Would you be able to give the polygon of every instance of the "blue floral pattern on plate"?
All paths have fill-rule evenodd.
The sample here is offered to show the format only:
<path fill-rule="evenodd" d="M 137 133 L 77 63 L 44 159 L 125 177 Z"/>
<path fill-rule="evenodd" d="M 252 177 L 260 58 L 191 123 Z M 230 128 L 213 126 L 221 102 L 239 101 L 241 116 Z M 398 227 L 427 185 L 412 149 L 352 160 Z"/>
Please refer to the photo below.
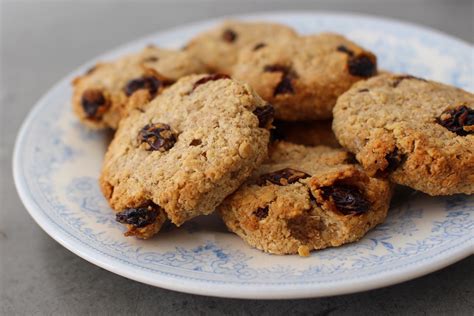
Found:
<path fill-rule="evenodd" d="M 47 232 L 72 251 L 97 264 L 122 275 L 147 283 L 183 291 L 221 296 L 264 298 L 316 296 L 350 292 L 398 282 L 433 270 L 472 253 L 474 224 L 474 198 L 466 196 L 434 197 L 402 189 L 395 197 L 387 221 L 377 227 L 359 242 L 338 248 L 314 252 L 310 258 L 300 258 L 296 256 L 271 256 L 249 248 L 238 237 L 226 232 L 216 215 L 198 219 L 179 229 L 169 227 L 153 240 L 143 241 L 122 237 L 122 227 L 115 222 L 113 214 L 99 190 L 97 179 L 103 155 L 110 137 L 107 133 L 92 132 L 79 125 L 70 110 L 70 79 L 90 65 L 89 63 L 59 83 L 36 106 L 25 123 L 17 140 L 14 171 L 18 190 L 30 213 Z M 405 72 L 449 83 L 473 91 L 474 65 L 465 62 L 472 60 L 473 48 L 469 45 L 443 35 L 410 25 L 367 17 L 331 14 L 298 14 L 294 13 L 243 17 L 251 19 L 267 19 L 290 24 L 303 33 L 331 30 L 342 33 L 377 52 L 382 68 L 392 71 Z M 103 59 L 131 51 L 151 42 L 166 46 L 181 45 L 185 39 L 213 24 L 212 21 L 150 36 L 101 57 Z"/>

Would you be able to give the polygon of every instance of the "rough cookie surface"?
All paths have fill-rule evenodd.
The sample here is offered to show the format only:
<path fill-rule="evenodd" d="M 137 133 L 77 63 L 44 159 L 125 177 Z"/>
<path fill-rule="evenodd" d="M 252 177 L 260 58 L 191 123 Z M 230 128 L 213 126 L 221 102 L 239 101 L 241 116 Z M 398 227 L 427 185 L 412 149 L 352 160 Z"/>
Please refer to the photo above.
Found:
<path fill-rule="evenodd" d="M 372 53 L 367 51 L 340 35 L 328 33 L 323 33 L 317 35 L 287 38 L 270 37 L 266 39 L 265 46 L 257 50 L 247 48 L 241 52 L 232 74 L 234 78 L 245 81 L 251 85 L 261 97 L 274 105 L 277 119 L 293 121 L 300 120 L 319 120 L 332 118 L 332 109 L 336 102 L 338 96 L 350 88 L 353 83 L 371 76 L 377 73 L 376 57 Z"/>
<path fill-rule="evenodd" d="M 106 154 L 100 179 L 101 189 L 113 209 L 123 213 L 130 209 L 145 209 L 152 205 L 153 210 L 162 211 L 165 216 L 178 226 L 196 216 L 211 213 L 220 202 L 237 188 L 261 163 L 266 156 L 272 117 L 267 112 L 271 112 L 271 106 L 264 101 L 247 86 L 223 76 L 209 75 L 194 75 L 183 78 L 164 91 L 142 109 L 135 109 L 122 121 Z M 132 223 L 147 221 L 149 213 L 132 212 Z M 155 227 L 135 236 L 147 238 L 158 231 L 160 227 Z M 129 224 L 123 217 L 122 223 Z M 138 228 L 145 230 L 147 226 Z"/>
<path fill-rule="evenodd" d="M 276 127 L 272 132 L 272 138 L 275 140 L 284 140 L 292 143 L 310 146 L 317 146 L 322 145 L 332 147 L 340 147 L 340 146 L 332 130 L 332 120 L 323 120 L 321 121 L 302 121 L 298 122 L 276 121 L 272 124 Z"/>
<path fill-rule="evenodd" d="M 277 142 L 270 149 L 270 157 L 239 190 L 227 198 L 219 208 L 219 212 L 228 228 L 246 241 L 250 245 L 264 251 L 275 254 L 293 254 L 308 255 L 311 250 L 337 246 L 358 240 L 372 228 L 385 219 L 391 196 L 391 188 L 388 181 L 368 177 L 358 165 L 348 163 L 350 155 L 343 150 L 323 146 L 307 147 L 286 142 Z"/>
<path fill-rule="evenodd" d="M 333 129 L 341 145 L 356 154 L 356 158 L 370 175 L 388 176 L 391 181 L 413 188 L 432 195 L 448 195 L 458 193 L 474 194 L 474 95 L 460 89 L 408 75 L 397 75 L 385 74 L 357 84 L 339 98 L 334 110 Z"/>
<path fill-rule="evenodd" d="M 253 50 L 257 50 L 263 47 L 265 41 L 274 37 L 281 38 L 292 37 L 296 36 L 296 32 L 291 28 L 284 25 L 273 23 L 257 23 L 233 21 L 227 21 L 213 29 L 199 35 L 193 39 L 185 46 L 185 50 L 202 61 L 211 71 L 230 75 L 232 72 L 232 68 L 237 60 L 238 53 L 242 48 L 247 47 Z"/>
<path fill-rule="evenodd" d="M 130 108 L 142 106 L 158 94 L 167 86 L 181 77 L 187 75 L 206 72 L 205 65 L 185 52 L 162 49 L 152 46 L 148 46 L 139 53 L 128 55 L 112 62 L 98 64 L 83 75 L 74 79 L 73 84 L 74 92 L 72 102 L 75 113 L 83 123 L 92 128 L 103 128 L 108 127 L 116 129 L 121 118 L 127 115 Z"/>

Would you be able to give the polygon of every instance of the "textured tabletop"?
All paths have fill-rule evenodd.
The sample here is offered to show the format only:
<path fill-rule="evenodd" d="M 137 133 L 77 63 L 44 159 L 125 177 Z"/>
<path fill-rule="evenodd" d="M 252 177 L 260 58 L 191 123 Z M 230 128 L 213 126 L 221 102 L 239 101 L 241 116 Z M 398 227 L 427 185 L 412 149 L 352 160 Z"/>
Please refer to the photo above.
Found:
<path fill-rule="evenodd" d="M 248 301 L 207 297 L 178 293 L 137 283 L 99 268 L 66 250 L 40 229 L 30 217 L 16 194 L 11 173 L 11 155 L 15 137 L 21 122 L 37 99 L 68 72 L 96 55 L 143 35 L 184 23 L 227 14 L 274 10 L 326 10 L 353 11 L 392 17 L 430 26 L 474 43 L 473 1 L 429 0 L 345 0 L 323 1 L 175 0 L 147 1 L 118 3 L 110 1 L 0 1 L 0 59 L 0 204 L 0 315 L 75 315 L 130 314 L 237 315 L 241 314 L 258 315 L 354 315 L 383 314 L 472 315 L 474 310 L 474 256 L 470 257 L 442 270 L 421 278 L 390 287 L 357 294 L 317 299 L 282 301 Z"/>

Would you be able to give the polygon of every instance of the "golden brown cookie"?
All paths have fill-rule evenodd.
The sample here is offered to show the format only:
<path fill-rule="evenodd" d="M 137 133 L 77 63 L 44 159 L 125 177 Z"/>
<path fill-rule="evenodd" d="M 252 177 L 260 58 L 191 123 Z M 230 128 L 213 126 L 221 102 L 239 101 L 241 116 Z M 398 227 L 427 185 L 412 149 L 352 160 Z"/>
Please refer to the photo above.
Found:
<path fill-rule="evenodd" d="M 200 34 L 194 38 L 185 46 L 185 50 L 202 61 L 211 71 L 230 75 L 239 53 L 242 48 L 249 47 L 252 49 L 258 49 L 267 40 L 274 37 L 281 38 L 292 37 L 296 36 L 296 32 L 291 28 L 282 24 L 263 22 L 250 22 L 234 21 L 230 20 L 207 32 Z"/>
<path fill-rule="evenodd" d="M 399 75 L 385 74 L 357 84 L 339 98 L 334 110 L 333 129 L 341 145 L 356 154 L 357 159 L 369 174 L 388 178 L 392 181 L 432 195 L 446 195 L 458 193 L 474 194 L 474 95 L 460 89 L 439 83 L 407 75 Z"/>
<path fill-rule="evenodd" d="M 120 124 L 106 154 L 100 178 L 101 189 L 113 209 L 118 211 L 117 220 L 128 225 L 129 230 L 128 235 L 134 235 L 141 238 L 148 238 L 157 233 L 166 218 L 178 226 L 195 216 L 210 214 L 223 199 L 235 190 L 261 163 L 266 156 L 272 119 L 273 109 L 247 86 L 221 75 L 195 75 L 182 78 L 165 90 L 142 109 L 135 109 Z"/>
<path fill-rule="evenodd" d="M 163 49 L 152 46 L 148 46 L 140 52 L 125 56 L 113 62 L 99 63 L 85 74 L 74 79 L 73 84 L 74 93 L 72 103 L 75 114 L 83 123 L 92 128 L 103 128 L 108 127 L 116 129 L 121 118 L 127 115 L 129 108 L 138 107 L 145 104 L 158 94 L 167 86 L 185 75 L 207 72 L 205 68 L 197 59 L 193 58 L 186 52 Z"/>
<path fill-rule="evenodd" d="M 353 83 L 376 74 L 377 70 L 376 58 L 374 54 L 364 49 L 340 35 L 329 33 L 301 37 L 275 38 L 269 37 L 259 49 L 246 48 L 240 54 L 232 74 L 234 78 L 249 83 L 261 97 L 274 105 L 277 119 L 288 121 L 307 120 L 320 120 L 332 118 L 332 109 L 336 102 L 338 96 L 350 88 Z"/>
<path fill-rule="evenodd" d="M 350 155 L 343 150 L 323 146 L 307 147 L 279 141 L 270 148 L 270 157 L 239 190 L 227 198 L 219 207 L 219 212 L 228 228 L 254 247 L 273 254 L 293 254 L 308 255 L 311 250 L 337 246 L 358 240 L 364 236 L 369 230 L 384 220 L 390 203 L 391 189 L 388 181 L 369 177 L 358 165 L 350 164 Z"/>

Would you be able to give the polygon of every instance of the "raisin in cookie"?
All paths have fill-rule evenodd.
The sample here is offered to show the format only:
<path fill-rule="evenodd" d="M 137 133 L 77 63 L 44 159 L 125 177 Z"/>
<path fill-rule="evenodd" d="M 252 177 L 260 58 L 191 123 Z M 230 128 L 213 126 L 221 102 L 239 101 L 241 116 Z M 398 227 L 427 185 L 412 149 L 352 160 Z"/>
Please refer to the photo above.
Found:
<path fill-rule="evenodd" d="M 276 127 L 272 131 L 272 138 L 275 140 L 284 140 L 292 143 L 310 146 L 317 146 L 322 145 L 332 147 L 340 147 L 340 146 L 332 130 L 332 120 L 323 120 L 321 121 L 302 121 L 298 122 L 280 121 L 276 121 L 272 124 Z"/>
<path fill-rule="evenodd" d="M 357 84 L 339 98 L 334 110 L 333 129 L 341 145 L 356 154 L 357 159 L 370 175 L 388 176 L 391 181 L 413 188 L 432 195 L 448 195 L 458 193 L 474 194 L 474 95 L 457 88 L 407 75 L 397 75 L 385 74 Z"/>
<path fill-rule="evenodd" d="M 113 62 L 99 63 L 85 74 L 73 80 L 74 92 L 72 102 L 74 111 L 83 123 L 92 128 L 103 128 L 108 127 L 116 129 L 121 118 L 128 112 L 128 108 L 143 105 L 159 93 L 163 88 L 181 77 L 186 75 L 206 72 L 203 64 L 185 52 L 162 49 L 152 46 L 148 46 L 140 52 L 125 56 Z"/>
<path fill-rule="evenodd" d="M 280 38 L 297 36 L 295 32 L 292 28 L 280 24 L 259 22 L 261 23 L 231 21 L 227 21 L 213 29 L 199 35 L 193 39 L 185 46 L 185 50 L 203 61 L 210 70 L 218 73 L 231 74 L 233 65 L 235 64 L 239 51 L 243 48 L 248 46 L 254 49 L 259 49 L 267 39 L 275 37 Z"/>
<path fill-rule="evenodd" d="M 245 81 L 253 87 L 261 97 L 274 105 L 277 119 L 290 121 L 303 120 L 319 120 L 332 118 L 332 110 L 338 96 L 350 88 L 353 83 L 377 73 L 376 59 L 374 55 L 340 35 L 327 33 L 316 35 L 275 40 L 267 39 L 264 46 L 258 49 L 244 49 L 240 54 L 232 75 L 236 79 Z"/>
<path fill-rule="evenodd" d="M 165 217 L 177 226 L 196 216 L 211 213 L 222 200 L 236 189 L 261 163 L 266 156 L 273 111 L 272 107 L 266 103 L 247 86 L 232 80 L 223 75 L 194 75 L 183 78 L 165 90 L 142 109 L 134 109 L 120 124 L 106 154 L 100 178 L 101 189 L 113 209 L 120 212 L 117 216 L 118 221 L 128 225 L 129 230 L 128 234 L 143 238 L 149 238 L 158 231 Z"/>
<path fill-rule="evenodd" d="M 293 254 L 308 255 L 311 250 L 337 246 L 358 240 L 372 228 L 385 219 L 391 198 L 391 188 L 388 181 L 369 177 L 358 165 L 348 163 L 351 155 L 342 150 L 323 146 L 307 147 L 279 141 L 270 148 L 270 157 L 239 190 L 227 198 L 219 207 L 219 212 L 228 228 L 254 247 L 273 254 Z"/>

